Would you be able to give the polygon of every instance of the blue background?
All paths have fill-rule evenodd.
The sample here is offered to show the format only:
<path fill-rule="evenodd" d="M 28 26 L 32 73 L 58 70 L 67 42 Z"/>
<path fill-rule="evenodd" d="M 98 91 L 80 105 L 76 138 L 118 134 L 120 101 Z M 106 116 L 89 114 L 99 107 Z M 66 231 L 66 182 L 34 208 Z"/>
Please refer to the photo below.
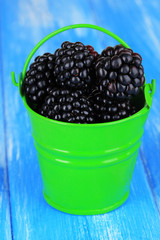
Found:
<path fill-rule="evenodd" d="M 0 138 L 0 240 L 16 239 L 39 240 L 67 239 L 71 240 L 84 239 L 91 240 L 116 239 L 160 239 L 160 106 L 160 86 L 159 82 L 160 70 L 160 2 L 156 0 L 133 0 L 124 1 L 120 0 L 74 0 L 69 1 L 61 0 L 57 1 L 53 0 L 7 0 L 1 1 L 0 14 Z M 87 23 L 99 25 L 113 32 L 119 36 L 135 51 L 141 54 L 143 58 L 143 64 L 145 71 L 146 81 L 150 83 L 152 78 L 156 78 L 156 91 L 150 115 L 146 123 L 139 156 L 137 160 L 130 188 L 130 195 L 126 203 L 115 211 L 100 216 L 74 216 L 60 212 L 50 207 L 43 199 L 41 176 L 31 133 L 30 123 L 17 88 L 12 85 L 10 75 L 11 71 L 15 71 L 17 79 L 23 68 L 26 58 L 36 44 L 49 33 L 61 27 L 76 23 Z M 60 34 L 53 38 L 40 48 L 36 55 L 41 54 L 47 51 L 54 52 L 64 40 L 75 41 L 81 41 L 86 44 L 91 44 L 99 52 L 108 45 L 114 45 L 118 43 L 104 34 L 93 30 L 77 29 Z"/>

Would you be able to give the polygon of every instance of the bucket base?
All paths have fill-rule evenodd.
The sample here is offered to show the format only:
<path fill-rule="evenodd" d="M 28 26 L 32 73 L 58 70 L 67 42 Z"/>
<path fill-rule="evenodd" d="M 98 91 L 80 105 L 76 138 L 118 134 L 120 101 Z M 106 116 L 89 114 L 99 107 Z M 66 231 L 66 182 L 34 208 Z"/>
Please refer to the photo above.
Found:
<path fill-rule="evenodd" d="M 43 190 L 43 194 L 46 201 L 49 205 L 60 211 L 71 214 L 78 215 L 94 215 L 103 214 L 111 211 L 114 210 L 123 204 L 127 199 L 129 195 L 129 191 L 127 192 L 121 200 L 116 203 L 112 205 L 102 209 L 86 210 L 70 209 L 65 208 L 55 203 L 51 200 L 50 199 L 45 193 Z"/>

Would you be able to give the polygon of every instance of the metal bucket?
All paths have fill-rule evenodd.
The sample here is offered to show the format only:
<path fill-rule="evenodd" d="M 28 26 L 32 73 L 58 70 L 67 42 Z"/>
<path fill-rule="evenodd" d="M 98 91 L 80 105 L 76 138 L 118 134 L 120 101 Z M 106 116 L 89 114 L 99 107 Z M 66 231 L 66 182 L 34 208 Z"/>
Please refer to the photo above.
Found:
<path fill-rule="evenodd" d="M 143 133 L 144 125 L 147 119 L 155 90 L 155 80 L 152 80 L 152 84 L 145 84 L 141 92 L 140 100 L 144 102 L 144 107 L 137 113 L 127 118 L 113 122 L 94 124 L 78 124 L 66 123 L 46 118 L 36 113 L 28 106 L 24 97 L 23 101 L 31 121 L 32 130 L 32 134 L 34 138 L 34 143 L 36 148 L 43 181 L 43 193 L 46 200 L 53 207 L 64 212 L 81 215 L 88 215 L 105 213 L 115 209 L 121 205 L 127 198 L 129 194 L 129 187 Z M 86 27 L 96 29 L 106 33 L 113 37 L 126 47 L 129 46 L 117 36 L 103 28 L 97 26 L 86 24 L 78 24 L 62 28 L 50 34 L 40 41 L 32 51 L 28 57 L 18 83 L 16 84 L 14 72 L 12 72 L 12 79 L 14 84 L 20 87 L 24 78 L 27 67 L 35 51 L 48 39 L 59 33 L 72 28 Z"/>

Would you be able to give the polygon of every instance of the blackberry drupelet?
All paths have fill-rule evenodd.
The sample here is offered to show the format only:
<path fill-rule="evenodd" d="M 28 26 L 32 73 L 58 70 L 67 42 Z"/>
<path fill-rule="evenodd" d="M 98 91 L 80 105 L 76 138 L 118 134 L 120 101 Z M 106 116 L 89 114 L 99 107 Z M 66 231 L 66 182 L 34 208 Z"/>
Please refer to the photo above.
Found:
<path fill-rule="evenodd" d="M 48 118 L 49 118 L 60 121 L 74 123 L 93 123 L 95 122 L 92 103 L 84 96 L 81 90 L 72 91 L 72 90 L 54 88 L 46 98 L 44 103 L 41 108 L 40 113 L 42 115 Z"/>
<path fill-rule="evenodd" d="M 96 122 L 102 123 L 105 122 L 110 122 L 122 119 L 130 116 L 137 112 L 139 110 L 135 107 L 137 106 L 132 105 L 130 100 L 118 101 L 114 99 L 115 100 L 111 100 L 101 93 L 96 90 L 94 94 L 93 92 L 92 99 L 94 101 L 93 108 L 94 106 L 95 118 Z"/>
<path fill-rule="evenodd" d="M 95 61 L 96 57 L 92 54 L 90 50 L 80 42 L 72 43 L 68 41 L 62 43 L 61 48 L 57 49 L 55 52 L 56 60 L 55 58 L 55 63 L 54 74 L 56 82 L 58 86 L 67 88 L 72 89 L 80 89 L 84 91 L 94 83 L 95 76 L 94 75 L 93 64 Z"/>
<path fill-rule="evenodd" d="M 99 86 L 100 91 L 104 92 L 106 96 L 112 99 L 128 99 L 132 96 L 138 94 L 140 87 L 144 85 L 145 80 L 144 75 L 144 70 L 141 64 L 142 60 L 141 56 L 137 53 L 134 53 L 131 49 L 125 48 L 121 45 L 117 45 L 114 47 L 108 47 L 104 50 L 102 52 L 96 62 L 95 67 L 97 79 L 97 83 Z"/>
<path fill-rule="evenodd" d="M 101 54 L 101 56 L 108 57 L 108 56 L 111 57 L 120 53 L 120 51 L 124 50 L 125 48 L 123 45 L 119 44 L 119 45 L 114 46 L 116 47 L 110 47 L 110 46 L 103 50 Z"/>
<path fill-rule="evenodd" d="M 97 51 L 95 51 L 93 47 L 90 45 L 86 45 L 87 48 L 90 52 L 95 58 L 98 58 L 99 55 Z"/>
<path fill-rule="evenodd" d="M 36 56 L 35 61 L 31 64 L 29 69 L 26 73 L 22 86 L 22 95 L 25 95 L 27 103 L 33 110 L 38 111 L 38 110 L 44 99 L 47 94 L 55 84 L 55 82 L 53 74 L 54 62 L 55 58 L 54 54 L 46 53 L 41 56 Z"/>

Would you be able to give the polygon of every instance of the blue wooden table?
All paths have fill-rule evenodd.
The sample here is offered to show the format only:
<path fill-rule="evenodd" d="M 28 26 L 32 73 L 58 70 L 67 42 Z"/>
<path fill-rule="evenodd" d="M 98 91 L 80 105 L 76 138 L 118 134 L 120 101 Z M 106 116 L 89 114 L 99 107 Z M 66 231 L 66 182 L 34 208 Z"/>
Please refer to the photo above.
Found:
<path fill-rule="evenodd" d="M 149 1 L 137 0 L 133 1 L 89 0 L 54 1 L 48 0 L 6 0 L 1 2 L 0 49 L 0 240 L 7 240 L 13 239 L 18 240 L 55 240 L 79 240 L 130 239 L 135 240 L 139 239 L 156 240 L 160 239 L 160 93 L 160 86 L 159 82 L 160 74 L 160 2 L 156 0 Z M 116 210 L 103 215 L 91 216 L 76 216 L 63 213 L 52 208 L 44 201 L 42 193 L 42 184 L 38 162 L 31 134 L 31 125 L 17 88 L 12 85 L 10 74 L 13 69 L 17 74 L 21 72 L 27 56 L 38 41 L 51 32 L 61 27 L 77 23 L 89 23 L 101 26 L 120 36 L 129 46 L 142 55 L 147 83 L 153 78 L 157 80 L 156 91 L 151 111 L 147 121 L 138 158 L 136 164 L 131 184 L 129 197 L 125 204 Z M 105 35 L 94 30 L 78 29 L 63 33 L 50 40 L 38 50 L 37 55 L 48 51 L 53 53 L 64 40 L 75 41 L 81 41 L 86 44 L 91 44 L 99 52 L 108 45 L 113 45 L 117 42 Z"/>

